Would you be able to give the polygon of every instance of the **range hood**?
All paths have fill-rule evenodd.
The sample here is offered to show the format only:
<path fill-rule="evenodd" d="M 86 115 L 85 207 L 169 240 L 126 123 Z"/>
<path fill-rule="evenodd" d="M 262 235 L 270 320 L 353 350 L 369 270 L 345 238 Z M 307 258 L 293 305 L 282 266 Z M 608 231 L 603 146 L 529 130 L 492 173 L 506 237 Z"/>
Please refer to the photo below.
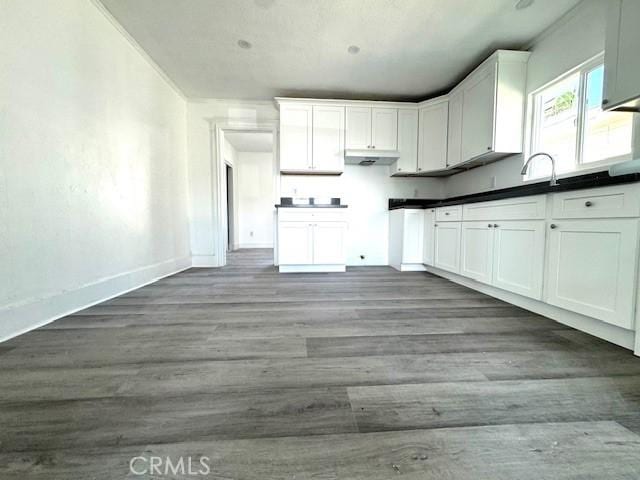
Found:
<path fill-rule="evenodd" d="M 345 149 L 345 164 L 355 164 L 367 166 L 372 165 L 390 165 L 396 161 L 400 156 L 400 152 L 395 150 L 382 150 L 360 149 Z"/>

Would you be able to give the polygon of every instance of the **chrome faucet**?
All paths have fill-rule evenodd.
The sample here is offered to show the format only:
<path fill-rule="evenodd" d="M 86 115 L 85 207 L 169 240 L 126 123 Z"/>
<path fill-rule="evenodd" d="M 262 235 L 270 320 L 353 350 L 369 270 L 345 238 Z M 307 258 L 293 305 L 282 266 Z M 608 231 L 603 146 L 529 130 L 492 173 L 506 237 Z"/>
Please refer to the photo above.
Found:
<path fill-rule="evenodd" d="M 558 186 L 556 175 L 555 163 L 555 159 L 549 154 L 544 152 L 539 152 L 534 154 L 533 154 L 528 158 L 523 167 L 521 171 L 521 175 L 526 175 L 529 167 L 530 162 L 535 158 L 539 156 L 544 156 L 548 158 L 551 162 L 552 166 L 552 170 L 550 182 L 550 186 Z"/>

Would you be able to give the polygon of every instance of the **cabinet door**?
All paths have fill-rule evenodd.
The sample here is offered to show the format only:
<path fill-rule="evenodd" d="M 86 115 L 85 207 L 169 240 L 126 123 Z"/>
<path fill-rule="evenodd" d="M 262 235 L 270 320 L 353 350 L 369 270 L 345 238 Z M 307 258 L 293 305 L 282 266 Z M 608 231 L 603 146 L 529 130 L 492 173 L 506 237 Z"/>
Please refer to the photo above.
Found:
<path fill-rule="evenodd" d="M 423 263 L 430 266 L 434 266 L 435 228 L 435 209 L 427 209 L 424 214 L 423 253 Z"/>
<path fill-rule="evenodd" d="M 344 169 L 344 120 L 345 112 L 344 107 L 336 106 L 313 106 L 313 134 L 312 138 L 313 164 L 313 170 L 323 172 L 342 172 Z"/>
<path fill-rule="evenodd" d="M 447 155 L 447 133 L 448 111 L 448 102 L 443 102 L 435 105 L 424 107 L 420 109 L 419 130 L 419 143 L 418 172 L 424 172 L 442 170 L 446 169 Z"/>
<path fill-rule="evenodd" d="M 403 254 L 402 263 L 413 264 L 421 264 L 423 256 L 424 213 L 422 210 L 405 210 L 404 223 L 403 248 Z"/>
<path fill-rule="evenodd" d="M 638 62 L 638 47 L 640 43 L 640 30 L 638 26 L 640 19 L 640 3 L 636 0 L 610 0 L 606 32 L 605 57 L 605 75 L 603 107 L 607 107 L 624 103 L 640 94 L 640 62 Z"/>
<path fill-rule="evenodd" d="M 544 269 L 545 221 L 539 220 L 537 221 L 501 221 L 494 224 L 494 255 L 492 284 L 496 287 L 521 295 L 540 300 L 542 296 L 543 273 Z"/>
<path fill-rule="evenodd" d="M 319 222 L 314 224 L 313 231 L 313 264 L 329 265 L 346 264 L 346 223 L 342 222 Z"/>
<path fill-rule="evenodd" d="M 479 71 L 476 75 L 468 80 L 468 84 L 463 87 L 462 143 L 462 162 L 493 150 L 493 141 L 496 83 L 496 65 L 490 65 Z"/>
<path fill-rule="evenodd" d="M 396 150 L 398 147 L 397 141 L 398 133 L 398 110 L 394 108 L 372 108 L 371 137 L 373 148 L 380 150 Z"/>
<path fill-rule="evenodd" d="M 454 166 L 462 162 L 462 154 L 461 150 L 462 136 L 463 94 L 462 89 L 450 95 L 449 100 L 449 111 L 447 137 L 447 166 Z"/>
<path fill-rule="evenodd" d="M 278 229 L 278 257 L 280 265 L 309 265 L 313 263 L 312 250 L 312 225 L 306 222 L 279 222 Z"/>
<path fill-rule="evenodd" d="M 435 267 L 455 273 L 459 273 L 460 257 L 460 241 L 461 223 L 457 222 L 443 222 L 435 224 L 435 242 L 434 265 Z"/>
<path fill-rule="evenodd" d="M 398 174 L 417 173 L 417 167 L 418 131 L 418 109 L 398 109 L 398 149 L 400 153 L 400 157 L 393 165 L 393 173 Z"/>
<path fill-rule="evenodd" d="M 636 276 L 638 232 L 638 220 L 629 219 L 625 220 L 559 220 L 550 231 L 547 279 L 547 301 L 554 305 L 628 329 L 633 329 L 633 317 L 636 289 Z"/>
<path fill-rule="evenodd" d="M 312 107 L 309 105 L 302 105 L 293 104 L 289 105 L 281 105 L 280 110 L 280 171 L 310 171 L 312 166 Z"/>
<path fill-rule="evenodd" d="M 365 149 L 370 148 L 372 144 L 371 139 L 371 116 L 372 112 L 370 107 L 346 107 L 346 149 Z"/>
<path fill-rule="evenodd" d="M 478 281 L 490 284 L 492 279 L 494 239 L 494 230 L 491 223 L 483 222 L 465 222 L 462 224 L 461 243 L 461 253 L 460 274 Z"/>

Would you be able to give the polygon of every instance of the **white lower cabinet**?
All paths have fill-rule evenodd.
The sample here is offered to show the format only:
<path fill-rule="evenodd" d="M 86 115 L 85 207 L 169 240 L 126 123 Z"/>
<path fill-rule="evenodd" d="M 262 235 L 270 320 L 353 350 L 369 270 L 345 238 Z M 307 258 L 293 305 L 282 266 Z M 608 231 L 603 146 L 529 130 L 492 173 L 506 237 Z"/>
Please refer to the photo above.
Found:
<path fill-rule="evenodd" d="M 493 226 L 494 242 L 493 267 L 492 274 L 492 285 L 521 295 L 540 300 L 542 298 L 544 267 L 545 243 L 545 221 L 499 221 Z"/>
<path fill-rule="evenodd" d="M 333 265 L 344 264 L 346 260 L 346 224 L 343 222 L 318 222 L 313 225 L 313 263 L 318 264 Z"/>
<path fill-rule="evenodd" d="M 309 264 L 313 263 L 312 238 L 313 234 L 311 224 L 304 222 L 279 222 L 278 231 L 278 259 L 280 265 L 296 265 Z"/>
<path fill-rule="evenodd" d="M 532 298 L 541 299 L 543 274 L 545 233 L 543 221 L 504 221 L 500 222 L 462 222 L 461 261 L 460 274 L 478 281 L 515 293 Z"/>
<path fill-rule="evenodd" d="M 589 219 L 587 220 L 554 220 L 549 227 L 550 232 L 547 271 L 546 301 L 553 305 L 586 315 L 626 329 L 632 329 L 634 325 L 634 307 L 637 293 L 638 233 L 638 219 Z"/>
<path fill-rule="evenodd" d="M 424 211 L 420 209 L 399 209 L 390 211 L 389 224 L 390 228 L 389 245 L 389 264 L 394 268 L 401 271 L 409 271 L 424 270 L 423 259 Z"/>
<path fill-rule="evenodd" d="M 486 222 L 464 222 L 462 225 L 461 258 L 460 274 L 478 281 L 490 284 L 492 279 L 494 240 L 494 232 L 491 224 Z"/>
<path fill-rule="evenodd" d="M 287 208 L 279 210 L 278 227 L 278 239 L 277 243 L 279 268 L 280 272 L 301 272 L 344 271 L 346 267 L 347 224 L 344 209 L 323 209 Z"/>
<path fill-rule="evenodd" d="M 437 222 L 434 227 L 434 266 L 441 269 L 455 273 L 459 273 L 460 269 L 460 250 L 461 222 Z"/>
<path fill-rule="evenodd" d="M 435 240 L 435 209 L 426 209 L 424 215 L 423 251 L 423 263 L 430 266 L 434 266 Z"/>

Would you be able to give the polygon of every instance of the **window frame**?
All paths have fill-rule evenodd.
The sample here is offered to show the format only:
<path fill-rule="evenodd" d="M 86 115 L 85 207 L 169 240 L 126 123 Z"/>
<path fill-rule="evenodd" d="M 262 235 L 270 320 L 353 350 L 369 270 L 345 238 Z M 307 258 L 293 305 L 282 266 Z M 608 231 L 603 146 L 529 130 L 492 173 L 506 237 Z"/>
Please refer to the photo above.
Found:
<path fill-rule="evenodd" d="M 635 123 L 632 117 L 632 127 L 631 153 L 608 158 L 592 162 L 584 163 L 584 152 L 586 120 L 585 109 L 585 95 L 587 84 L 588 74 L 600 66 L 604 64 L 604 52 L 602 52 L 557 77 L 529 93 L 527 105 L 528 115 L 526 143 L 523 162 L 537 151 L 533 148 L 540 136 L 538 112 L 541 107 L 537 98 L 540 93 L 552 86 L 578 73 L 579 77 L 577 97 L 577 111 L 575 156 L 572 170 L 558 175 L 560 178 L 584 173 L 595 170 L 601 170 L 611 165 L 632 159 L 635 139 Z M 531 177 L 532 169 L 530 169 L 523 181 L 539 181 L 549 178 L 549 176 Z"/>

